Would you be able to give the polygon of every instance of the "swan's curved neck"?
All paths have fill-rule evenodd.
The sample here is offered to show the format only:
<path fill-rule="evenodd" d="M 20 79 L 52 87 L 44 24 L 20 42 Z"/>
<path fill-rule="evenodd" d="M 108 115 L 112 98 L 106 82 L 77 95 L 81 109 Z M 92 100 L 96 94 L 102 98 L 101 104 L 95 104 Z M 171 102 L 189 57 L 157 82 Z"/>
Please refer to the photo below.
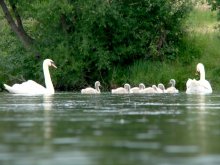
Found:
<path fill-rule="evenodd" d="M 205 70 L 206 69 L 202 68 L 200 70 L 200 80 L 205 80 Z"/>
<path fill-rule="evenodd" d="M 49 72 L 49 68 L 47 64 L 46 66 L 45 62 L 43 65 L 43 69 L 45 81 L 46 89 L 48 92 L 49 93 L 54 94 L 54 87 L 52 83 L 51 77 Z"/>
<path fill-rule="evenodd" d="M 125 84 L 124 87 L 129 93 L 130 91 L 130 86 L 127 84 Z"/>
<path fill-rule="evenodd" d="M 98 92 L 100 92 L 100 89 L 98 85 L 95 86 L 95 87 Z"/>

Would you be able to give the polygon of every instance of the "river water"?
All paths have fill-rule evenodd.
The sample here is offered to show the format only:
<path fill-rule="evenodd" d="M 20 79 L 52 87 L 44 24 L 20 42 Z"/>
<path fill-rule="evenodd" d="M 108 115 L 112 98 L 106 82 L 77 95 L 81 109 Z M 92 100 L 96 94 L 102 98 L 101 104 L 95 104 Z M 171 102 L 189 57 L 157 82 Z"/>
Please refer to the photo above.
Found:
<path fill-rule="evenodd" d="M 3 165 L 104 165 L 209 165 L 220 165 L 220 93 L 216 93 L 209 95 L 186 95 L 185 93 L 175 94 L 129 95 L 114 95 L 109 93 L 105 93 L 98 95 L 82 95 L 78 93 L 58 93 L 53 96 L 28 96 L 14 95 L 6 93 L 0 93 L 0 164 Z"/>

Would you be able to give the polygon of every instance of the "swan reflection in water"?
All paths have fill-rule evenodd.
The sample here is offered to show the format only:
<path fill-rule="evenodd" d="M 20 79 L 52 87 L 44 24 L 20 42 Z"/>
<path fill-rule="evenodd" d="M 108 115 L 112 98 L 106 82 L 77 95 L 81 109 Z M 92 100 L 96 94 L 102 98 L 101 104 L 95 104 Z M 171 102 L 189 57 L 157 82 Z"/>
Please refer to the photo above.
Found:
<path fill-rule="evenodd" d="M 209 95 L 193 95 L 189 97 L 187 97 L 188 102 L 190 102 L 190 106 L 188 108 L 191 110 L 189 111 L 188 112 L 188 121 L 192 122 L 191 123 L 190 125 L 191 125 L 190 129 L 191 129 L 190 133 L 198 146 L 200 146 L 200 149 L 201 153 L 207 153 L 209 149 L 209 144 L 207 140 L 209 136 L 209 131 L 207 123 L 208 119 L 208 111 L 207 100 L 209 97 Z"/>
<path fill-rule="evenodd" d="M 206 110 L 206 97 L 208 96 L 204 95 L 196 95 L 195 99 L 196 97 L 196 101 L 197 105 L 196 108 L 200 110 Z"/>
<path fill-rule="evenodd" d="M 193 109 L 206 110 L 206 105 L 207 107 L 206 101 L 206 97 L 208 97 L 208 95 L 186 95 L 187 97 L 187 109 Z"/>
<path fill-rule="evenodd" d="M 48 140 L 52 138 L 52 119 L 51 112 L 53 104 L 53 97 L 55 96 L 51 95 L 44 95 L 43 98 L 44 115 L 44 124 L 43 122 L 44 136 L 45 140 Z"/>
<path fill-rule="evenodd" d="M 68 149 L 62 150 L 58 152 L 55 148 L 57 148 L 53 146 L 57 144 L 69 143 L 71 144 L 76 142 L 78 138 L 74 138 L 70 137 L 66 138 L 57 137 L 53 132 L 55 132 L 53 116 L 55 108 L 53 105 L 54 105 L 54 95 L 47 95 L 43 96 L 43 106 L 44 110 L 43 115 L 43 131 L 44 145 L 42 151 L 42 152 L 46 153 L 43 158 L 45 160 L 49 163 L 46 164 L 72 164 L 69 162 L 76 162 L 76 164 L 92 164 L 90 163 L 94 161 L 93 160 L 90 156 L 92 154 L 86 154 L 88 153 L 79 149 L 75 149 L 71 147 L 70 147 L 69 151 Z M 91 163 L 93 164 L 97 164 L 98 163 Z"/>

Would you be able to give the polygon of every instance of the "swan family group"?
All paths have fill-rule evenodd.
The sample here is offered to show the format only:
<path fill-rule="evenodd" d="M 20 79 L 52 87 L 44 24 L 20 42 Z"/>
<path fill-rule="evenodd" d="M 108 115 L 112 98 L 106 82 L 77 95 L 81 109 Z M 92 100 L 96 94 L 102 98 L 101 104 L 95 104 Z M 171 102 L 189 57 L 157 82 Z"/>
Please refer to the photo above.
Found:
<path fill-rule="evenodd" d="M 11 93 L 18 94 L 37 95 L 42 94 L 50 95 L 55 93 L 54 87 L 51 78 L 49 71 L 49 67 L 52 67 L 57 68 L 52 59 L 45 59 L 43 63 L 43 70 L 45 81 L 46 88 L 32 80 L 29 80 L 20 84 L 15 84 L 11 86 L 4 84 L 5 89 L 9 92 Z M 124 87 L 121 87 L 114 89 L 111 90 L 111 93 L 115 94 L 136 93 L 179 93 L 179 90 L 174 87 L 176 83 L 174 79 L 171 79 L 170 82 L 171 86 L 169 88 L 165 89 L 164 85 L 160 83 L 158 86 L 154 85 L 151 86 L 153 87 L 147 87 L 142 83 L 139 84 L 139 87 L 135 87 L 131 88 L 129 84 L 124 84 Z M 205 78 L 205 69 L 203 64 L 199 63 L 196 68 L 197 72 L 201 75 L 199 80 L 193 79 L 189 79 L 186 83 L 186 93 L 189 94 L 208 94 L 212 93 L 212 88 L 210 84 Z M 89 87 L 81 90 L 82 95 L 83 94 L 97 94 L 101 93 L 100 88 L 99 88 L 101 85 L 99 81 L 95 81 L 95 88 Z"/>
<path fill-rule="evenodd" d="M 171 87 L 165 89 L 164 85 L 160 83 L 158 86 L 154 85 L 151 86 L 153 87 L 149 87 L 145 88 L 145 85 L 142 83 L 139 84 L 139 87 L 135 87 L 131 88 L 131 87 L 128 83 L 124 84 L 124 87 L 120 87 L 115 89 L 112 89 L 111 92 L 113 94 L 126 94 L 131 93 L 135 94 L 142 93 L 179 93 L 179 89 L 178 91 L 175 87 L 175 80 L 173 79 L 170 80 Z M 99 81 L 96 81 L 95 84 L 95 88 L 88 87 L 84 89 L 81 90 L 81 93 L 84 94 L 96 94 L 101 93 L 99 87 L 101 86 Z"/>

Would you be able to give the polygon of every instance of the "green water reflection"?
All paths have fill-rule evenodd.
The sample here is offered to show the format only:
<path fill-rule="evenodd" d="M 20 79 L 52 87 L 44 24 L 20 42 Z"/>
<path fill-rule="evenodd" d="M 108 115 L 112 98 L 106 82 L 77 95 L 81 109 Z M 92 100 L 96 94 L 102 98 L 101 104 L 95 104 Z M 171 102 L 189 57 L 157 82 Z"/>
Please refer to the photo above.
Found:
<path fill-rule="evenodd" d="M 219 141 L 220 133 L 220 93 L 205 96 L 187 95 L 183 93 L 175 95 L 162 94 L 158 95 L 114 95 L 107 93 L 96 96 L 88 95 L 82 95 L 78 93 L 59 93 L 52 96 L 23 96 L 0 93 L 0 165 L 70 165 L 74 164 L 79 165 L 132 165 L 136 164 L 141 165 L 195 165 L 220 164 L 220 145 Z"/>

